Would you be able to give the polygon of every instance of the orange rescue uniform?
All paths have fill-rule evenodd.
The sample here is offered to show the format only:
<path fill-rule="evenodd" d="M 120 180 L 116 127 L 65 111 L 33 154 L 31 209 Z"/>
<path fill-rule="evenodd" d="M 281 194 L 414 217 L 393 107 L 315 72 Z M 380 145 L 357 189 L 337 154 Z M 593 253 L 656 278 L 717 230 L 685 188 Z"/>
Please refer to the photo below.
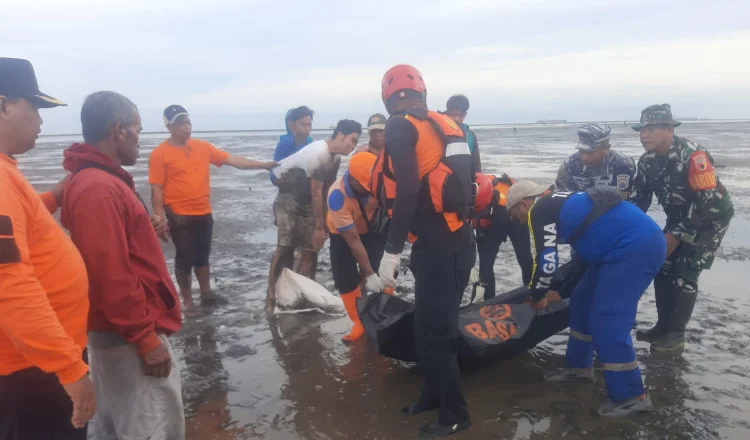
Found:
<path fill-rule="evenodd" d="M 164 205 L 169 207 L 177 215 L 195 216 L 206 215 L 212 212 L 210 202 L 210 163 L 220 168 L 226 161 L 231 154 L 218 149 L 208 142 L 196 139 L 189 139 L 184 147 L 175 146 L 166 141 L 162 143 L 152 151 L 149 160 L 149 184 L 164 185 Z"/>
<path fill-rule="evenodd" d="M 404 116 L 416 129 L 418 137 L 416 147 L 418 176 L 427 195 L 431 209 L 437 213 L 441 213 L 448 229 L 452 232 L 459 230 L 467 222 L 460 218 L 454 207 L 445 206 L 446 186 L 452 171 L 442 160 L 453 154 L 450 143 L 446 148 L 445 141 L 438 129 L 447 137 L 461 138 L 468 151 L 463 133 L 453 120 L 444 115 L 433 112 L 428 112 L 428 118 L 420 119 L 409 114 Z M 394 201 L 396 196 L 396 185 L 392 162 L 389 154 L 381 154 L 373 168 L 372 181 L 372 193 L 382 199 L 380 202 L 387 210 L 391 216 Z M 410 234 L 410 242 L 416 237 Z"/>
<path fill-rule="evenodd" d="M 8 375 L 21 370 L 37 367 L 45 372 L 56 374 L 62 385 L 75 382 L 88 372 L 88 366 L 82 361 L 82 352 L 87 342 L 86 326 L 89 308 L 88 293 L 88 280 L 84 262 L 75 246 L 50 214 L 57 207 L 50 194 L 39 195 L 17 168 L 17 161 L 0 153 L 0 258 L 0 375 Z"/>
<path fill-rule="evenodd" d="M 373 216 L 378 207 L 378 201 L 373 197 L 368 197 L 366 202 L 362 202 L 362 207 L 346 178 L 349 174 L 345 174 L 337 179 L 329 190 L 328 199 L 327 226 L 330 233 L 337 234 L 349 228 L 356 227 L 358 234 L 361 235 L 368 233 L 368 222 Z M 363 210 L 367 218 L 363 217 Z"/>

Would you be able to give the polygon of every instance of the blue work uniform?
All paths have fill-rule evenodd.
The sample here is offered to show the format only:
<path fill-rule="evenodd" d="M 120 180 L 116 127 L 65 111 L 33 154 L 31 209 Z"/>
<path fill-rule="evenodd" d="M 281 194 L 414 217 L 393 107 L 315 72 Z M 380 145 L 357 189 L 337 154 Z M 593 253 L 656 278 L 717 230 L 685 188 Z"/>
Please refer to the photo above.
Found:
<path fill-rule="evenodd" d="M 582 192 L 575 193 L 559 192 L 538 199 L 529 212 L 529 225 L 535 261 L 530 286 L 533 298 L 539 299 L 549 290 L 557 290 L 552 281 L 558 266 L 557 243 L 568 243 L 577 251 L 578 257 L 589 264 L 586 274 L 570 296 L 570 333 L 566 356 L 566 368 L 586 369 L 591 367 L 595 348 L 601 363 L 610 399 L 614 402 L 622 402 L 645 393 L 630 333 L 634 325 L 639 299 L 656 275 L 664 261 L 666 253 L 666 243 L 660 227 L 647 215 L 635 206 L 618 198 L 619 194 L 615 191 L 613 196 L 618 199 L 602 214 L 595 219 L 589 215 L 595 208 L 594 193 Z M 584 222 L 589 225 L 584 230 L 581 226 Z"/>

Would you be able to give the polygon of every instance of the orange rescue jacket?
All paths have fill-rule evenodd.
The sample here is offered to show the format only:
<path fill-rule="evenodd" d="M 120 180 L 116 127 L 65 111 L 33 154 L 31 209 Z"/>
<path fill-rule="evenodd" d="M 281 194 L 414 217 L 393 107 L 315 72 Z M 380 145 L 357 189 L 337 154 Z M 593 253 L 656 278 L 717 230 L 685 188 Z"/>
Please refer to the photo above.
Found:
<path fill-rule="evenodd" d="M 418 173 L 422 186 L 420 198 L 420 209 L 442 214 L 450 231 L 458 231 L 468 220 L 473 204 L 473 198 L 471 187 L 474 181 L 471 153 L 464 134 L 456 123 L 446 115 L 431 111 L 425 120 L 408 113 L 403 117 L 414 126 L 418 134 L 418 141 L 416 147 Z M 385 149 L 378 158 L 373 168 L 371 191 L 391 217 L 396 194 L 396 183 L 390 156 Z"/>
<path fill-rule="evenodd" d="M 493 194 L 491 202 L 484 211 L 477 213 L 476 217 L 472 219 L 472 223 L 475 228 L 483 229 L 488 228 L 492 225 L 492 213 L 496 206 L 505 207 L 507 204 L 507 195 L 511 185 L 517 182 L 504 173 L 498 176 L 486 175 L 491 179 L 493 187 Z"/>

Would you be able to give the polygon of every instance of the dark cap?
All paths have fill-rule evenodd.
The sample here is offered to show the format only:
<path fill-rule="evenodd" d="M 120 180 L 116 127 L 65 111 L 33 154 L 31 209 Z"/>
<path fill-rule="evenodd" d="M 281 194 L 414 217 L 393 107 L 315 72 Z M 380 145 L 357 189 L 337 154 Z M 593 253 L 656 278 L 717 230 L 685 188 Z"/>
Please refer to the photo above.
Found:
<path fill-rule="evenodd" d="M 580 151 L 587 152 L 591 152 L 595 151 L 597 147 L 604 143 L 608 143 L 610 139 L 611 128 L 609 125 L 602 123 L 596 123 L 594 124 L 587 124 L 579 128 L 577 131 L 579 142 L 576 147 Z"/>
<path fill-rule="evenodd" d="M 367 128 L 368 131 L 373 130 L 385 130 L 386 122 L 387 124 L 387 119 L 384 115 L 380 114 L 374 114 L 368 119 Z"/>
<path fill-rule="evenodd" d="M 12 58 L 0 58 L 0 95 L 12 98 L 24 98 L 29 100 L 38 108 L 49 108 L 66 105 L 65 103 L 41 92 L 39 89 L 33 66 L 28 60 Z"/>
<path fill-rule="evenodd" d="M 676 127 L 682 124 L 680 121 L 675 121 L 673 117 L 670 105 L 666 103 L 662 104 L 652 105 L 644 109 L 641 113 L 640 123 L 632 126 L 635 131 L 640 131 L 645 127 L 651 125 L 668 125 Z"/>
<path fill-rule="evenodd" d="M 182 106 L 178 105 L 171 105 L 165 109 L 163 115 L 165 126 L 168 126 L 175 123 L 177 119 L 181 116 L 190 116 L 186 109 Z"/>

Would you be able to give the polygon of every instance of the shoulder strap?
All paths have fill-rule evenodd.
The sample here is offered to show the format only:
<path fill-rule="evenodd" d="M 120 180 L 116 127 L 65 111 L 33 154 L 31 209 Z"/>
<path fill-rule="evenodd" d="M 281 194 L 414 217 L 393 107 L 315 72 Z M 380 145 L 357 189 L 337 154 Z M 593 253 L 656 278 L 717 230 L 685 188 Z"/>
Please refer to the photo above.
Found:
<path fill-rule="evenodd" d="M 128 186 L 135 194 L 147 213 L 149 212 L 147 206 L 145 202 L 140 195 L 126 178 L 110 168 L 95 162 L 87 162 L 75 172 L 74 175 L 85 169 L 94 168 L 106 172 L 111 175 L 116 177 Z"/>
<path fill-rule="evenodd" d="M 607 206 L 595 204 L 594 205 L 591 210 L 586 216 L 582 222 L 571 235 L 567 241 L 572 247 L 582 237 L 588 227 L 611 208 L 611 206 Z"/>
<path fill-rule="evenodd" d="M 360 209 L 360 212 L 368 228 L 368 231 L 370 231 L 371 225 L 370 219 L 368 218 L 365 206 L 362 202 L 362 199 L 357 197 L 357 203 Z"/>
<path fill-rule="evenodd" d="M 590 225 L 608 211 L 622 202 L 622 196 L 616 188 L 610 187 L 594 187 L 586 191 L 594 203 L 592 208 L 578 227 L 574 231 L 566 242 L 572 246 L 581 238 Z M 609 190 L 616 190 L 616 193 Z"/>
<path fill-rule="evenodd" d="M 386 214 L 386 208 L 379 206 L 376 209 L 373 214 L 372 219 L 368 218 L 366 210 L 366 206 L 363 204 L 361 199 L 357 200 L 359 206 L 362 217 L 363 217 L 368 228 L 368 233 L 382 233 L 386 226 L 388 222 L 388 218 Z"/>

